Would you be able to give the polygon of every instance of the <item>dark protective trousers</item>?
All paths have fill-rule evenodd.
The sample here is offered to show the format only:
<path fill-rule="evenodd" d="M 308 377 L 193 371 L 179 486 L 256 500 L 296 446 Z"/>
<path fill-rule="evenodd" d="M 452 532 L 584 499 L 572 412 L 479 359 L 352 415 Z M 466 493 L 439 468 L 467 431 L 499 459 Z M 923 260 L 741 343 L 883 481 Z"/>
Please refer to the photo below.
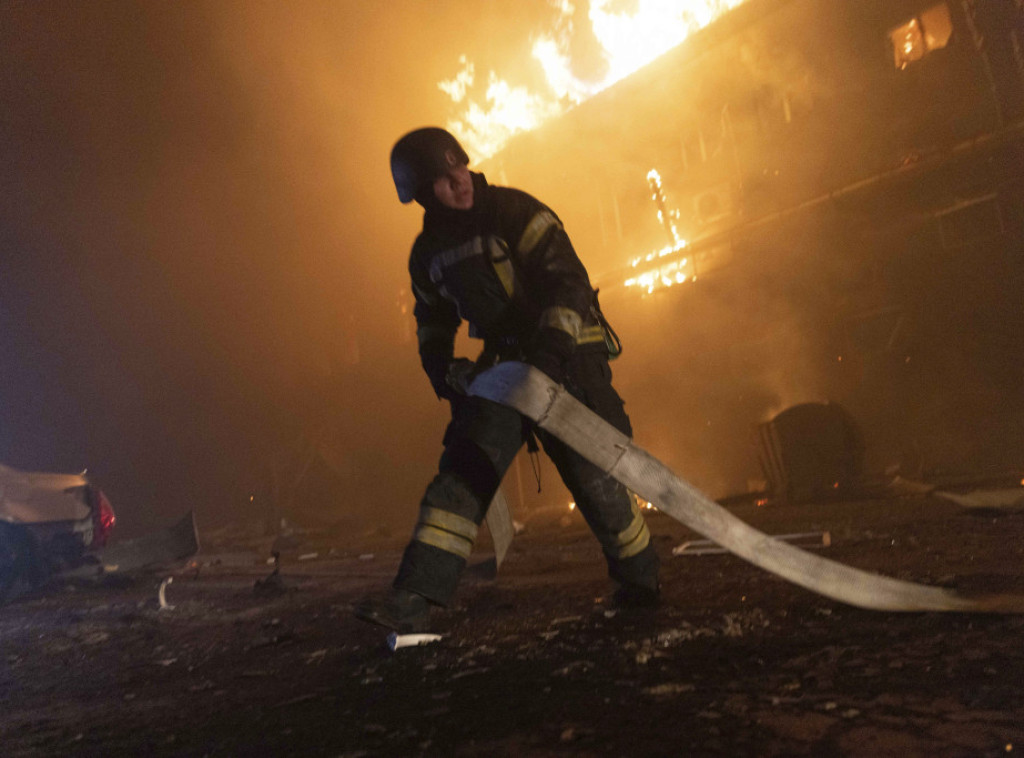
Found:
<path fill-rule="evenodd" d="M 424 495 L 417 524 L 398 571 L 394 587 L 419 593 L 434 603 L 444 605 L 451 599 L 476 537 L 477 530 L 506 471 L 525 442 L 531 423 L 513 409 L 474 396 L 453 401 L 453 418 L 447 430 L 438 473 Z M 534 430 L 573 497 L 581 513 L 603 548 L 611 578 L 619 583 L 657 589 L 659 559 L 650 540 L 650 534 L 635 501 L 625 487 L 543 430 Z M 625 434 L 633 436 L 623 402 L 611 384 L 611 371 L 603 351 L 578 352 L 570 360 L 565 385 L 577 399 Z"/>

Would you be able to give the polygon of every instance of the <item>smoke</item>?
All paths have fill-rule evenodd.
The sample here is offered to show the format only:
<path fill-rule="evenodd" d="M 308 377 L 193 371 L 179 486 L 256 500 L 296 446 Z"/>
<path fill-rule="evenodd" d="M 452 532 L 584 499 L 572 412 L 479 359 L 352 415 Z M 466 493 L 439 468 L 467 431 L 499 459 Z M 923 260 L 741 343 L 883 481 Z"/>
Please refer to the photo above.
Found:
<path fill-rule="evenodd" d="M 391 144 L 412 127 L 448 122 L 452 105 L 436 84 L 451 77 L 463 55 L 486 71 L 529 59 L 530 33 L 553 12 L 548 2 L 493 4 L 314 2 L 282 4 L 228 1 L 185 4 L 7 2 L 0 6 L 0 129 L 0 461 L 27 469 L 88 470 L 119 510 L 122 534 L 138 533 L 196 507 L 202 525 L 252 516 L 259 502 L 300 474 L 315 447 L 310 483 L 289 493 L 293 509 L 323 521 L 351 517 L 409 521 L 438 456 L 445 414 L 420 372 L 412 327 L 405 259 L 420 222 L 418 210 L 398 205 L 386 165 Z M 603 305 L 626 342 L 626 355 L 613 367 L 640 441 L 714 494 L 737 490 L 757 474 L 751 427 L 792 403 L 830 398 L 845 345 L 820 324 L 865 275 L 863 265 L 844 269 L 840 256 L 819 257 L 806 273 L 800 253 L 842 245 L 833 226 L 775 225 L 772 239 L 724 240 L 694 288 L 642 300 L 624 298 L 611 275 L 629 260 L 664 244 L 644 177 L 659 169 L 672 207 L 705 238 L 723 230 L 729 210 L 729 132 L 784 113 L 806 146 L 807 167 L 828 148 L 834 133 L 805 131 L 803 116 L 841 91 L 862 91 L 861 72 L 828 67 L 829 55 L 794 51 L 764 31 L 738 34 L 721 51 L 734 66 L 703 67 L 720 73 L 688 79 L 683 72 L 715 46 L 698 41 L 664 65 L 656 63 L 539 130 L 520 137 L 484 168 L 492 179 L 526 189 L 557 210 L 602 293 Z M 830 186 L 831 174 L 883 155 L 860 114 L 850 111 L 847 133 L 865 138 L 814 173 L 799 162 L 763 165 L 741 177 L 746 208 L 763 212 L 777 196 L 810 197 Z M 844 40 L 831 17 L 816 20 L 821 46 Z M 719 184 L 693 173 L 702 162 L 715 163 Z M 786 15 L 775 29 L 805 22 Z M 532 487 L 524 464 L 517 478 Z"/>
<path fill-rule="evenodd" d="M 993 343 L 1000 319 L 1021 323 L 1011 286 L 977 270 L 980 256 L 996 266 L 1013 239 L 972 248 L 970 264 L 941 253 L 944 243 L 925 207 L 973 190 L 954 185 L 868 192 L 840 200 L 831 193 L 899 166 L 909 135 L 928 144 L 947 138 L 952 123 L 942 123 L 940 107 L 928 101 L 930 123 L 904 103 L 887 72 L 886 23 L 875 6 L 844 5 L 823 13 L 817 3 L 749 3 L 692 41 L 553 122 L 515 139 L 483 168 L 492 175 L 531 192 L 556 209 L 601 292 L 602 305 L 627 347 L 613 369 L 640 442 L 715 496 L 744 491 L 760 478 L 754 428 L 792 404 L 828 400 L 842 402 L 865 429 L 872 474 L 899 463 L 909 474 L 1018 466 L 1020 409 L 1007 368 L 1020 357 L 1019 346 L 1001 353 Z M 681 236 L 695 243 L 685 252 L 692 280 L 644 297 L 621 283 L 655 264 L 642 261 L 666 244 L 645 177 L 651 169 L 658 170 Z M 978 285 L 969 298 L 952 294 L 969 279 Z M 955 97 L 928 91 L 954 113 Z"/>
<path fill-rule="evenodd" d="M 3 4 L 2 13 L 3 204 L 0 208 L 0 380 L 0 461 L 28 469 L 88 470 L 119 510 L 121 536 L 140 532 L 192 508 L 198 509 L 201 525 L 248 517 L 254 498 L 279 485 L 310 439 L 318 439 L 332 496 L 296 505 L 326 521 L 351 514 L 410 520 L 439 453 L 445 413 L 418 369 L 405 262 L 420 221 L 418 211 L 398 204 L 388 170 L 388 153 L 395 139 L 410 128 L 445 121 L 447 104 L 435 84 L 445 76 L 460 40 L 496 34 L 485 8 L 470 12 L 405 0 L 385 7 L 360 2 L 143 4 Z"/>

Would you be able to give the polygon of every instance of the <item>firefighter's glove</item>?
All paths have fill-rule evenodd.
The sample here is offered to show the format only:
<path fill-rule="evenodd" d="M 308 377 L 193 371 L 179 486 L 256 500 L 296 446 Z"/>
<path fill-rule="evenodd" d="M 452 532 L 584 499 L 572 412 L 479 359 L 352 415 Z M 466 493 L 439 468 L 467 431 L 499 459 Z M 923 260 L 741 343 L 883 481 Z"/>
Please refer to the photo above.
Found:
<path fill-rule="evenodd" d="M 557 383 L 562 384 L 565 379 L 568 361 L 575 349 L 575 340 L 566 332 L 560 329 L 548 327 L 540 330 L 534 339 L 526 354 L 526 362 L 540 370 Z"/>
<path fill-rule="evenodd" d="M 457 396 L 464 396 L 468 394 L 468 388 L 478 372 L 476 362 L 466 358 L 455 358 L 448 365 L 445 380 L 445 384 L 449 391 Z"/>

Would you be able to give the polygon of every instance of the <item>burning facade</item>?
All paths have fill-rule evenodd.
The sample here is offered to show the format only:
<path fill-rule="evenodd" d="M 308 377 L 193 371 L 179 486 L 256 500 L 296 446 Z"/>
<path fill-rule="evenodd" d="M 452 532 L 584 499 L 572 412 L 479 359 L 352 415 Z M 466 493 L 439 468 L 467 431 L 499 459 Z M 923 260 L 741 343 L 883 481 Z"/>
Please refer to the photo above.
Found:
<path fill-rule="evenodd" d="M 747 0 L 652 63 L 534 130 L 515 136 L 481 167 L 493 180 L 525 188 L 552 206 L 561 216 L 601 290 L 602 305 L 625 343 L 627 358 L 614 366 L 641 440 L 712 493 L 736 492 L 759 476 L 753 428 L 795 402 L 836 401 L 847 407 L 866 433 L 868 471 L 899 465 L 904 474 L 1006 471 L 1024 466 L 1024 169 L 1024 10 L 1013 0 L 914 1 Z"/>

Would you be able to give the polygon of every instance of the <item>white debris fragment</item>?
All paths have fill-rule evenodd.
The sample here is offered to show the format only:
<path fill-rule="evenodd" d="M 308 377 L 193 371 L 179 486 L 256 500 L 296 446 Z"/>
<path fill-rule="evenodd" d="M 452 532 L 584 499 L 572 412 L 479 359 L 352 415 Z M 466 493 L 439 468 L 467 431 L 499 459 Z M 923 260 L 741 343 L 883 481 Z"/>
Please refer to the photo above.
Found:
<path fill-rule="evenodd" d="M 937 497 L 948 500 L 965 508 L 982 508 L 1012 510 L 1024 509 L 1024 488 L 1018 488 L 983 490 L 976 490 L 962 494 L 936 490 L 933 494 Z"/>
<path fill-rule="evenodd" d="M 688 683 L 683 683 L 671 682 L 645 688 L 641 691 L 645 694 L 657 697 L 664 696 L 668 696 L 685 693 L 692 692 L 696 689 L 695 685 Z"/>
<path fill-rule="evenodd" d="M 158 592 L 159 610 L 172 610 L 175 606 L 168 604 L 166 598 L 166 587 L 173 582 L 173 577 L 168 577 L 162 581 L 159 587 Z"/>
<path fill-rule="evenodd" d="M 574 616 L 569 616 L 557 618 L 550 622 L 550 626 L 557 626 L 563 624 L 580 621 L 582 620 L 582 616 L 578 615 L 572 615 Z"/>
<path fill-rule="evenodd" d="M 307 561 L 316 559 L 320 556 L 318 552 L 311 552 L 298 556 L 298 561 Z"/>
<path fill-rule="evenodd" d="M 794 546 L 804 549 L 828 547 L 831 545 L 831 535 L 829 531 L 768 535 L 773 539 L 794 544 Z M 728 553 L 728 550 L 707 539 L 685 541 L 672 549 L 672 556 L 687 555 L 700 555 L 723 554 Z"/>
<path fill-rule="evenodd" d="M 306 664 L 308 665 L 314 663 L 320 664 L 324 659 L 329 651 L 326 649 L 319 649 L 306 656 Z"/>
<path fill-rule="evenodd" d="M 387 642 L 389 649 L 394 651 L 400 648 L 417 646 L 429 644 L 441 640 L 441 635 L 424 633 L 414 634 L 406 634 L 400 635 L 394 632 L 388 635 Z"/>

